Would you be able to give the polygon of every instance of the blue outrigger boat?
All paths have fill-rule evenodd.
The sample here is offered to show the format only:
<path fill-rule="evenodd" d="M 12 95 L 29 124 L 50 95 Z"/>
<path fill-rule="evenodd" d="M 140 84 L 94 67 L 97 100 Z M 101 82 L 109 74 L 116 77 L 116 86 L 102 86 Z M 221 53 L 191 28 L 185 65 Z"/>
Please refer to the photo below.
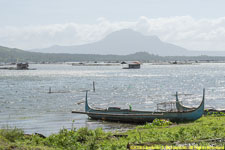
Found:
<path fill-rule="evenodd" d="M 184 109 L 185 107 L 181 105 L 180 104 L 178 100 L 178 95 L 177 98 L 178 103 L 176 103 L 178 108 L 177 111 L 170 112 L 164 111 L 159 112 L 147 111 L 142 111 L 126 109 L 121 109 L 117 107 L 110 107 L 106 109 L 95 109 L 91 108 L 88 104 L 87 95 L 88 92 L 86 92 L 85 107 L 85 112 L 76 111 L 72 111 L 72 113 L 87 114 L 90 118 L 98 120 L 114 121 L 121 122 L 141 123 L 150 122 L 157 118 L 160 119 L 166 119 L 175 122 L 192 121 L 196 120 L 202 116 L 204 112 L 205 91 L 205 89 L 203 89 L 203 96 L 201 104 L 195 109 Z"/>

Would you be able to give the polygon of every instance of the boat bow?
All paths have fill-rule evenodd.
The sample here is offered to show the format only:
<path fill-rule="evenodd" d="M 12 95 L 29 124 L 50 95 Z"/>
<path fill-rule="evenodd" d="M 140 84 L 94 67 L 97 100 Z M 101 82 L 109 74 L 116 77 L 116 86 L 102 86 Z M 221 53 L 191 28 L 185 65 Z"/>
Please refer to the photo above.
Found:
<path fill-rule="evenodd" d="M 86 90 L 85 104 L 85 112 L 89 112 L 90 108 L 91 109 L 88 104 L 88 100 L 87 96 L 88 94 L 88 90 Z"/>

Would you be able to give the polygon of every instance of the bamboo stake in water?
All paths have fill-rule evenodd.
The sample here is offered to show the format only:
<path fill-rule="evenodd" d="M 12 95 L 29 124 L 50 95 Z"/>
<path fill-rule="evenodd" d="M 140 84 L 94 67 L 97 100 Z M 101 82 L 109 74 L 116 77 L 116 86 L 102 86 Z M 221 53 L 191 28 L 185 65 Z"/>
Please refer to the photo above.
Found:
<path fill-rule="evenodd" d="M 51 87 L 49 87 L 49 93 L 51 93 Z"/>
<path fill-rule="evenodd" d="M 95 93 L 95 82 L 93 80 L 93 90 Z"/>

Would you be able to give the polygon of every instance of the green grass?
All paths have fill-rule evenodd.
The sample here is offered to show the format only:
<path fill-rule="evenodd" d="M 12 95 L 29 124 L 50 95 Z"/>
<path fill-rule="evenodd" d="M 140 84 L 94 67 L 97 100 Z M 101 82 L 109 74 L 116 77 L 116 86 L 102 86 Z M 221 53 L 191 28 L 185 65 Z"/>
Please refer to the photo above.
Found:
<path fill-rule="evenodd" d="M 134 144 L 138 144 L 142 143 L 158 145 L 177 145 L 181 144 L 190 143 L 197 145 L 208 145 L 212 144 L 220 146 L 224 143 L 220 142 L 211 142 L 210 139 L 214 139 L 218 138 L 225 139 L 225 116 L 217 115 L 212 115 L 203 117 L 196 121 L 191 123 L 173 124 L 171 122 L 163 120 L 155 120 L 153 123 L 140 126 L 138 126 L 134 129 L 122 133 L 118 133 L 104 132 L 100 127 L 94 130 L 90 130 L 87 128 L 82 128 L 78 129 L 72 128 L 71 130 L 65 129 L 60 130 L 58 134 L 53 134 L 46 138 L 42 138 L 37 135 L 24 135 L 23 131 L 19 129 L 0 129 L 0 149 L 72 149 L 90 150 L 101 149 L 126 149 L 128 143 Z M 114 136 L 118 134 L 121 136 Z"/>

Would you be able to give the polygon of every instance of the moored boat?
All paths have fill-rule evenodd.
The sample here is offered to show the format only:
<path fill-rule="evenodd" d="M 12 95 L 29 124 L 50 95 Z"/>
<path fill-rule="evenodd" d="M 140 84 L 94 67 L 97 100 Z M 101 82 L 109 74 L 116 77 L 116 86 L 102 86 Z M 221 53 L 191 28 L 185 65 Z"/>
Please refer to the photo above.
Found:
<path fill-rule="evenodd" d="M 121 109 L 118 107 L 110 107 L 106 109 L 95 109 L 91 108 L 88 104 L 87 96 L 88 92 L 86 92 L 85 107 L 85 112 L 73 111 L 71 112 L 74 113 L 87 114 L 90 118 L 100 120 L 114 121 L 121 122 L 141 123 L 148 122 L 152 122 L 155 118 L 162 119 L 166 119 L 175 122 L 192 121 L 196 120 L 202 116 L 204 112 L 205 91 L 205 89 L 203 89 L 203 90 L 203 96 L 201 104 L 196 109 L 188 110 L 179 110 L 175 112 L 169 112 L 163 111 L 159 112 L 149 111 L 142 111 L 127 109 Z"/>

